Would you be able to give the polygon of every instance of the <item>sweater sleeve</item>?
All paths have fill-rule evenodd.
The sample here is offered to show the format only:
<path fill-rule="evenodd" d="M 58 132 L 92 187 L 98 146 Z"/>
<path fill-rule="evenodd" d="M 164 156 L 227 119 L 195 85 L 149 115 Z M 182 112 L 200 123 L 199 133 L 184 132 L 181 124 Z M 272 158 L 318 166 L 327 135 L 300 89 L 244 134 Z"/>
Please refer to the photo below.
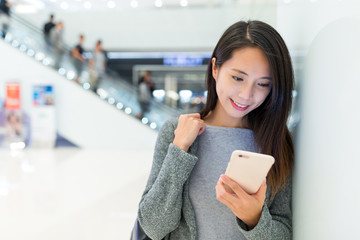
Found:
<path fill-rule="evenodd" d="M 264 205 L 261 217 L 257 225 L 253 229 L 249 230 L 246 225 L 239 219 L 237 219 L 238 224 L 241 231 L 248 240 L 255 240 L 259 239 L 266 240 L 288 240 L 292 239 L 292 212 L 291 205 L 292 185 L 290 179 L 282 189 L 278 192 L 273 200 L 270 205 L 264 204 Z"/>
<path fill-rule="evenodd" d="M 172 144 L 174 136 L 174 131 L 177 125 L 176 121 L 167 121 L 163 126 L 159 132 L 155 147 L 152 169 L 146 186 L 139 205 L 138 218 L 141 226 L 149 237 L 155 240 L 164 238 L 167 234 L 176 229 L 179 224 L 181 216 L 182 202 L 183 187 L 189 176 L 198 158 L 184 151 Z"/>

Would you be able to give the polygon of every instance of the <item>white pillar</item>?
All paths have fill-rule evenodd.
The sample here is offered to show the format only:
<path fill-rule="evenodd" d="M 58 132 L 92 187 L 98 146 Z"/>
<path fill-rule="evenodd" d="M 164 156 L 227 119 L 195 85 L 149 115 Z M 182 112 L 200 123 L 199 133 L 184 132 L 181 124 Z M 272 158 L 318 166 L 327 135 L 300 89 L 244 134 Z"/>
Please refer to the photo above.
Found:
<path fill-rule="evenodd" d="M 299 83 L 300 93 L 300 108 L 301 118 L 298 131 L 296 153 L 296 167 L 294 181 L 294 240 L 317 240 L 360 239 L 359 225 L 360 221 L 360 71 L 360 19 L 342 19 L 334 22 L 322 29 L 312 43 L 306 61 L 305 75 L 303 81 Z"/>

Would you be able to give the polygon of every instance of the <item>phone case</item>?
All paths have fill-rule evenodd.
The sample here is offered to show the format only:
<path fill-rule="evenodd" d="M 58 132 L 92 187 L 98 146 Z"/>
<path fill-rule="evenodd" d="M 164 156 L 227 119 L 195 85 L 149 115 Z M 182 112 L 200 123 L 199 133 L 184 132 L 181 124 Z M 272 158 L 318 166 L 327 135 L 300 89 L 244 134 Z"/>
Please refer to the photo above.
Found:
<path fill-rule="evenodd" d="M 232 154 L 226 170 L 225 174 L 238 183 L 247 193 L 252 194 L 257 192 L 268 173 L 275 160 L 272 156 L 263 154 L 245 151 L 239 150 L 235 150 Z"/>

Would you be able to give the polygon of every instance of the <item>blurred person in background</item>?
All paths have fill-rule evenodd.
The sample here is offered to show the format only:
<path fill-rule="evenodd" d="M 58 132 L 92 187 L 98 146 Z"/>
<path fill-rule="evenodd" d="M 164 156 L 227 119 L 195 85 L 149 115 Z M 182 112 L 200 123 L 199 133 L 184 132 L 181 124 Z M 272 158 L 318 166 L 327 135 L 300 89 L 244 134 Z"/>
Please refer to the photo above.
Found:
<path fill-rule="evenodd" d="M 0 22 L 2 26 L 2 29 L 0 34 L 4 39 L 6 35 L 9 28 L 10 17 L 10 13 L 11 13 L 10 9 L 13 5 L 13 3 L 9 2 L 6 0 L 0 0 Z"/>
<path fill-rule="evenodd" d="M 63 34 L 63 23 L 60 21 L 56 23 L 55 27 L 50 30 L 49 39 L 51 44 L 53 48 L 54 56 L 54 68 L 58 69 L 60 67 L 60 63 L 63 55 L 64 53 Z"/>
<path fill-rule="evenodd" d="M 154 85 L 152 81 L 151 80 L 151 73 L 150 71 L 146 71 L 143 76 L 140 80 L 138 84 L 138 99 L 140 107 L 140 111 L 141 111 L 138 115 L 137 113 L 137 118 L 142 119 L 147 112 L 149 111 L 151 99 L 152 97 L 152 93 L 154 90 Z"/>
<path fill-rule="evenodd" d="M 102 41 L 100 40 L 99 39 L 96 43 L 94 50 L 92 54 L 93 58 L 89 61 L 90 84 L 91 88 L 95 93 L 99 85 L 99 83 L 104 76 L 105 74 L 107 63 L 107 55 L 102 46 Z"/>
<path fill-rule="evenodd" d="M 47 47 L 50 48 L 51 44 L 50 35 L 51 30 L 55 27 L 56 24 L 54 22 L 54 15 L 52 14 L 51 13 L 49 21 L 44 24 L 43 29 L 45 42 Z"/>
<path fill-rule="evenodd" d="M 75 81 L 78 82 L 82 72 L 83 66 L 86 61 L 86 60 L 83 55 L 84 53 L 83 43 L 84 41 L 84 35 L 80 34 L 82 35 L 79 35 L 79 41 L 77 45 L 72 49 L 71 54 L 76 73 Z"/>

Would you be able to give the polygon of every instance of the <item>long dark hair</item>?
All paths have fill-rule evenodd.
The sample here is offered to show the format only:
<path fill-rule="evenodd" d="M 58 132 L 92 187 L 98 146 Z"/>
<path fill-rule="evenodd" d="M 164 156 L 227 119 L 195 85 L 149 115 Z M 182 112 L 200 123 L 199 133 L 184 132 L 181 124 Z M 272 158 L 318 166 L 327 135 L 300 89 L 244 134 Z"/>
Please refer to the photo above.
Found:
<path fill-rule="evenodd" d="M 262 153 L 274 156 L 275 162 L 268 175 L 268 182 L 272 189 L 271 194 L 273 198 L 276 194 L 285 183 L 292 172 L 294 164 L 294 148 L 291 136 L 286 124 L 291 107 L 292 101 L 292 92 L 294 79 L 290 55 L 285 43 L 277 31 L 269 25 L 260 21 L 239 21 L 228 28 L 221 37 L 214 50 L 211 59 L 216 58 L 215 67 L 220 68 L 225 62 L 231 58 L 234 51 L 240 48 L 249 47 L 258 47 L 264 52 L 267 58 L 271 69 L 272 79 L 272 87 L 269 94 L 263 103 L 257 108 L 249 113 L 246 117 L 247 125 L 253 130 L 255 139 L 257 146 Z M 210 60 L 207 70 L 206 83 L 208 93 L 206 104 L 200 113 L 202 120 L 215 108 L 218 98 L 216 91 L 216 83 L 212 73 L 212 61 Z"/>

